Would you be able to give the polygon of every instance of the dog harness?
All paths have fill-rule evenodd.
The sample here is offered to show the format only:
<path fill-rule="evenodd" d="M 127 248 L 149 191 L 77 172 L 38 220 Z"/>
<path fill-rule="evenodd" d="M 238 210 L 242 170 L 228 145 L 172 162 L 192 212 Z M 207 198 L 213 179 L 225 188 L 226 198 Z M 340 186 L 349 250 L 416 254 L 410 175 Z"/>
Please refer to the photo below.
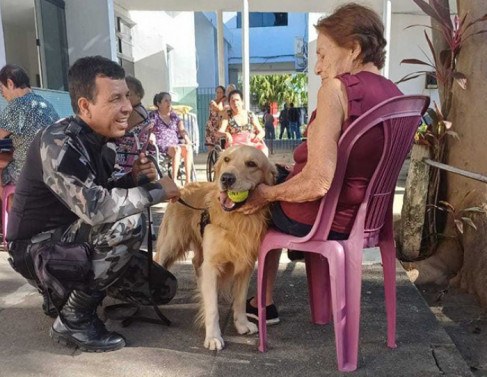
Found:
<path fill-rule="evenodd" d="M 202 238 L 203 236 L 205 227 L 209 224 L 211 223 L 209 213 L 207 209 L 204 209 L 202 213 L 201 212 L 200 223 L 200 231 Z"/>

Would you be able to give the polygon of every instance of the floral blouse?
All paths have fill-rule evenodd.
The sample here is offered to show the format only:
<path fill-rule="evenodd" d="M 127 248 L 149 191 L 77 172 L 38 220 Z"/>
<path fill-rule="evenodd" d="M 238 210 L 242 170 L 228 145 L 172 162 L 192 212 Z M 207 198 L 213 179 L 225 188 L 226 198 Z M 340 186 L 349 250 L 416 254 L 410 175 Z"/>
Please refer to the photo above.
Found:
<path fill-rule="evenodd" d="M 30 92 L 22 96 L 16 98 L 9 102 L 7 106 L 0 114 L 0 128 L 5 130 L 11 133 L 12 144 L 14 149 L 13 154 L 13 159 L 2 172 L 2 186 L 10 183 L 15 184 L 26 159 L 28 149 L 36 134 L 39 130 L 56 122 L 60 118 L 52 104 L 36 93 Z"/>

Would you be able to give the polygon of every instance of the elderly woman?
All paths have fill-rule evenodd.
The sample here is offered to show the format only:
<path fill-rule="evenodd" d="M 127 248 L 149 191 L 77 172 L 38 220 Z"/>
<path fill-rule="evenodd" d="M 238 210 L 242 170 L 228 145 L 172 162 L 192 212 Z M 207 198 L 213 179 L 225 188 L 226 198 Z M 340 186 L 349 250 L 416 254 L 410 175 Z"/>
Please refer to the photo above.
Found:
<path fill-rule="evenodd" d="M 320 199 L 327 193 L 334 176 L 337 158 L 337 145 L 341 134 L 358 117 L 376 105 L 387 99 L 402 94 L 394 83 L 380 75 L 380 69 L 384 66 L 386 41 L 383 36 L 384 29 L 380 17 L 373 11 L 360 5 L 351 3 L 340 7 L 328 17 L 320 19 L 315 27 L 318 32 L 315 73 L 320 76 L 321 84 L 318 94 L 317 109 L 307 129 L 307 140 L 300 144 L 294 152 L 295 165 L 287 171 L 281 167 L 283 173 L 276 186 L 259 185 L 245 206 L 239 209 L 245 213 L 251 213 L 262 206 L 271 203 L 271 214 L 272 226 L 285 233 L 297 236 L 303 236 L 309 233 L 317 215 Z M 384 137 L 381 128 L 373 128 L 361 138 L 352 151 L 330 234 L 329 239 L 347 239 L 352 227 L 359 206 L 364 196 L 368 184 L 381 156 Z M 275 251 L 268 256 L 268 263 L 273 266 L 273 271 L 269 273 L 266 302 L 267 320 L 269 324 L 278 323 L 279 319 L 272 295 L 279 262 L 280 252 Z M 252 297 L 247 304 L 247 316 L 257 318 L 256 300 Z"/>
<path fill-rule="evenodd" d="M 137 145 L 141 132 L 146 127 L 150 125 L 149 114 L 145 107 L 141 103 L 145 93 L 141 81 L 131 76 L 126 76 L 125 80 L 129 89 L 129 99 L 133 109 L 128 121 L 128 127 L 124 136 L 115 140 L 117 152 L 117 157 L 116 162 L 122 171 L 126 172 L 130 171 L 140 149 L 140 145 Z"/>
<path fill-rule="evenodd" d="M 268 153 L 267 147 L 263 141 L 265 134 L 265 132 L 254 113 L 245 109 L 244 104 L 242 99 L 243 95 L 239 90 L 233 90 L 228 96 L 230 107 L 225 118 L 223 118 L 218 134 L 226 138 L 226 147 L 234 145 L 251 145 L 261 150 L 267 155 Z"/>
<path fill-rule="evenodd" d="M 210 101 L 209 108 L 209 115 L 205 130 L 205 141 L 208 145 L 209 149 L 213 148 L 213 145 L 219 143 L 219 137 L 217 133 L 220 127 L 221 116 L 223 109 L 223 103 L 225 99 L 225 88 L 222 86 L 217 86 L 215 90 L 215 98 Z"/>
<path fill-rule="evenodd" d="M 166 154 L 172 159 L 172 176 L 175 181 L 177 174 L 181 159 L 183 157 L 186 177 L 186 183 L 191 182 L 193 161 L 192 144 L 187 132 L 184 127 L 183 121 L 172 109 L 172 99 L 170 94 L 166 92 L 162 92 L 154 95 L 153 103 L 158 109 L 151 113 L 151 118 L 154 122 L 153 133 L 155 137 L 155 141 L 159 149 L 160 153 Z M 183 144 L 178 140 L 182 138 Z"/>

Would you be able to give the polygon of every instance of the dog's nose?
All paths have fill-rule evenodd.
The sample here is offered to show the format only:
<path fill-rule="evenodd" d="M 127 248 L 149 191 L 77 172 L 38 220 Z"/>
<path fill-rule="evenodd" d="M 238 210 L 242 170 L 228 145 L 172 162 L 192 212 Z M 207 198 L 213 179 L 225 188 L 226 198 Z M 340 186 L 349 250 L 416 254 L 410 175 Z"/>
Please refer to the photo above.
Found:
<path fill-rule="evenodd" d="M 232 187 L 232 185 L 236 182 L 236 178 L 234 174 L 230 173 L 223 173 L 220 178 L 220 181 L 223 187 L 227 189 Z"/>

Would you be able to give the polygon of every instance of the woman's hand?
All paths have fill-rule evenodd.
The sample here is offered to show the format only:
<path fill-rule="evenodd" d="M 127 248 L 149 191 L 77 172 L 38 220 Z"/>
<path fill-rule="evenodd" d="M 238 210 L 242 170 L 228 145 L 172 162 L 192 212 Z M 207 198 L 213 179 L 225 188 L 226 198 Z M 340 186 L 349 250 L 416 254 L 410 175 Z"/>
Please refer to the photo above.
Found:
<path fill-rule="evenodd" d="M 232 145 L 233 143 L 233 138 L 230 133 L 226 133 L 226 138 L 228 145 Z"/>
<path fill-rule="evenodd" d="M 247 215 L 252 214 L 256 212 L 269 203 L 264 197 L 263 193 L 267 185 L 261 184 L 255 188 L 246 202 L 243 206 L 237 209 L 237 211 L 241 212 Z"/>

